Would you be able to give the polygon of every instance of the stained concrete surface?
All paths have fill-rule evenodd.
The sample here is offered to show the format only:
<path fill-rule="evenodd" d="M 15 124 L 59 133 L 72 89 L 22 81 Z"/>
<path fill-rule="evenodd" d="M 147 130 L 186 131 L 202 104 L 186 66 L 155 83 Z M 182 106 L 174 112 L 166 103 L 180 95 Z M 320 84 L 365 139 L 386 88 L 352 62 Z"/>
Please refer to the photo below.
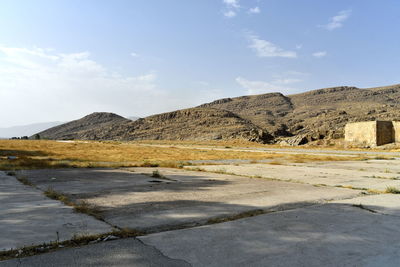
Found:
<path fill-rule="evenodd" d="M 249 164 L 227 165 L 209 165 L 201 166 L 201 169 L 208 171 L 224 171 L 228 173 L 233 173 L 238 175 L 259 176 L 286 181 L 290 181 L 318 185 L 341 186 L 359 188 L 372 189 L 384 191 L 388 187 L 395 187 L 400 188 L 400 181 L 399 166 L 400 160 L 383 161 L 360 161 L 349 163 L 330 162 L 314 163 L 280 164 L 281 165 L 265 164 Z M 188 165 L 188 169 L 193 168 Z"/>
<path fill-rule="evenodd" d="M 119 240 L 58 251 L 26 258 L 0 262 L 0 266 L 93 266 L 177 266 L 189 264 L 198 266 L 400 266 L 400 235 L 398 231 L 400 224 L 400 196 L 388 194 L 374 195 L 363 195 L 357 190 L 280 181 L 272 181 L 267 179 L 164 168 L 129 168 L 125 169 L 72 169 L 25 171 L 17 172 L 43 191 L 50 187 L 67 195 L 75 201 L 85 200 L 101 208 L 104 217 L 109 223 L 123 227 L 162 231 L 180 225 L 194 223 L 206 223 L 209 218 L 234 215 L 242 212 L 260 209 L 270 213 L 223 223 L 214 224 L 180 230 L 162 232 L 140 237 L 141 243 L 134 239 Z M 286 180 L 288 174 L 299 177 L 306 176 L 310 183 L 319 184 L 318 179 L 362 182 L 372 181 L 382 188 L 387 181 L 396 181 L 399 170 L 398 160 L 374 160 L 346 162 L 290 163 L 286 165 L 252 164 L 217 166 L 228 171 L 236 167 L 256 167 L 253 175 L 269 175 L 275 167 L 281 167 L 276 172 L 278 178 Z M 0 201 L 14 199 L 13 192 L 17 194 L 23 191 L 12 189 L 22 187 L 27 198 L 35 200 L 38 195 L 53 204 L 61 204 L 44 198 L 39 191 L 19 184 L 13 177 L 3 175 L 0 184 Z M 155 169 L 166 177 L 155 178 L 150 177 Z M 29 216 L 30 202 L 26 210 L 21 210 L 21 217 Z M 0 228 L 2 216 L 6 213 L 0 210 Z M 11 201 L 9 208 L 15 205 Z"/>
<path fill-rule="evenodd" d="M 355 205 L 360 205 L 365 208 L 372 211 L 382 214 L 391 215 L 396 216 L 400 218 L 400 194 L 380 194 L 378 195 L 374 195 L 358 197 L 349 199 L 332 201 L 332 203 L 337 203 Z"/>
<path fill-rule="evenodd" d="M 395 216 L 383 215 L 375 213 L 345 204 L 325 204 L 322 205 L 256 216 L 229 222 L 188 229 L 153 234 L 139 238 L 145 243 L 155 247 L 168 257 L 185 260 L 193 266 L 400 266 L 400 218 Z"/>
<path fill-rule="evenodd" d="M 360 192 L 354 190 L 339 188 L 316 187 L 309 185 L 259 179 L 254 179 L 229 175 L 164 168 L 130 168 L 122 170 L 103 169 L 65 170 L 44 170 L 26 171 L 18 173 L 43 190 L 50 187 L 57 191 L 67 194 L 77 201 L 85 200 L 96 206 L 102 211 L 101 215 L 105 221 L 115 226 L 145 231 L 159 231 L 173 228 L 177 226 L 205 223 L 210 219 L 225 216 L 230 216 L 245 212 L 261 209 L 267 211 L 299 207 L 334 199 L 344 199 L 358 196 Z M 156 169 L 165 177 L 156 179 L 149 176 Z"/>
<path fill-rule="evenodd" d="M 177 260 L 169 258 L 163 255 L 156 249 L 150 246 L 144 244 L 136 239 L 130 238 L 127 239 L 104 242 L 77 248 L 70 248 L 48 253 L 30 257 L 5 261 L 0 262 L 0 267 L 47 267 L 82 266 L 109 267 L 107 266 L 129 267 L 133 266 L 138 267 L 163 266 L 170 267 L 191 266 L 183 260 Z"/>
<path fill-rule="evenodd" d="M 17 175 L 34 182 L 37 187 L 44 191 L 50 188 L 56 191 L 64 193 L 72 194 L 93 193 L 106 192 L 111 189 L 115 190 L 122 189 L 122 190 L 126 187 L 139 187 L 145 185 L 151 185 L 157 182 L 172 182 L 167 180 L 154 178 L 147 175 L 142 175 L 138 173 L 133 174 L 129 171 L 118 169 L 101 168 L 95 169 L 59 169 L 55 170 L 51 169 L 18 171 Z"/>
<path fill-rule="evenodd" d="M 46 198 L 41 191 L 29 186 L 24 185 L 17 181 L 15 177 L 6 175 L 4 172 L 0 172 L 0 251 L 25 246 L 43 244 L 41 243 L 56 241 L 57 237 L 61 241 L 71 239 L 74 235 L 91 234 L 101 233 L 113 230 L 109 225 L 84 214 L 75 213 L 72 208 L 64 205 L 60 202 Z"/>
<path fill-rule="evenodd" d="M 338 161 L 324 162 L 302 163 L 292 163 L 287 165 L 301 166 L 314 167 L 321 167 L 331 169 L 338 169 L 353 170 L 362 171 L 364 174 L 364 176 L 372 176 L 371 173 L 375 173 L 377 172 L 387 177 L 398 177 L 400 180 L 400 168 L 399 159 L 384 160 L 378 160 L 370 159 L 372 160 L 354 161 Z"/>

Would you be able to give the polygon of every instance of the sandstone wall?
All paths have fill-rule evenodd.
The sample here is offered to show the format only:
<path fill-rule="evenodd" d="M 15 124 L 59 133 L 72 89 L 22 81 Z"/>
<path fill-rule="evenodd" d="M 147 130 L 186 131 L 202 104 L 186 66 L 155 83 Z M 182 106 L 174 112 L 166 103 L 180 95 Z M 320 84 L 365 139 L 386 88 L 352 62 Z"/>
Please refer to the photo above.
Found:
<path fill-rule="evenodd" d="M 394 138 L 394 142 L 399 143 L 400 143 L 400 121 L 394 121 L 392 122 L 393 124 Z"/>
<path fill-rule="evenodd" d="M 349 123 L 345 126 L 345 141 L 360 145 L 369 146 L 378 146 L 390 143 L 396 142 L 400 142 L 400 121 L 369 121 L 365 122 L 361 122 Z"/>
<path fill-rule="evenodd" d="M 374 146 L 377 145 L 377 122 L 375 121 L 369 121 L 365 122 L 361 122 L 349 123 L 345 126 L 345 141 L 362 145 Z"/>

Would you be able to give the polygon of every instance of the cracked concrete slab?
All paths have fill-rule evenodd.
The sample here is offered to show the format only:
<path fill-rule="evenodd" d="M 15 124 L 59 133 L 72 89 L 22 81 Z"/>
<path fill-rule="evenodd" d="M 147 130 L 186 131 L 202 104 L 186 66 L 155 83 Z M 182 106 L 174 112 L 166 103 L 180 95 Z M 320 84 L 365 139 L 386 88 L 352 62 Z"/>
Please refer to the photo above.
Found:
<path fill-rule="evenodd" d="M 344 200 L 340 200 L 332 201 L 332 203 L 338 203 L 356 205 L 360 205 L 368 209 L 376 212 L 382 214 L 391 215 L 400 217 L 400 194 L 380 194 L 378 195 L 362 196 L 354 198 Z"/>
<path fill-rule="evenodd" d="M 4 172 L 0 172 L 0 201 L 1 205 L 0 214 L 0 250 L 7 250 L 24 246 L 37 245 L 54 241 L 58 239 L 61 241 L 71 239 L 74 235 L 93 234 L 108 232 L 113 229 L 105 223 L 84 214 L 75 213 L 72 208 L 64 205 L 60 202 L 46 198 L 41 191 L 29 186 L 21 184 L 15 177 L 6 175 Z"/>
<path fill-rule="evenodd" d="M 259 164 L 222 165 L 211 165 L 201 166 L 200 168 L 207 171 L 222 171 L 239 175 L 254 176 L 258 176 L 280 180 L 304 183 L 316 185 L 320 184 L 332 186 L 339 186 L 379 190 L 383 191 L 388 187 L 393 187 L 400 188 L 400 176 L 397 172 L 398 167 L 394 164 L 399 164 L 400 160 L 392 160 L 389 166 L 386 161 L 381 162 L 377 161 L 370 162 L 374 169 L 368 169 L 369 161 L 359 162 L 359 165 L 353 163 L 352 165 L 343 163 L 343 167 L 338 163 L 324 162 L 326 163 L 303 163 L 283 165 Z M 190 169 L 194 167 L 186 167 Z"/>
<path fill-rule="evenodd" d="M 316 206 L 262 215 L 223 223 L 148 235 L 140 238 L 144 243 L 155 247 L 168 257 L 185 260 L 193 266 L 394 266 L 400 266 L 400 233 L 398 229 L 400 225 L 400 218 L 394 216 L 382 215 L 357 208 L 347 204 L 341 204 L 335 203 Z"/>
<path fill-rule="evenodd" d="M 139 240 L 132 238 L 117 240 L 99 243 L 83 247 L 71 248 L 61 250 L 39 255 L 24 258 L 5 261 L 0 262 L 0 267 L 12 267 L 16 266 L 23 267 L 44 267 L 83 266 L 103 267 L 113 266 L 124 267 L 133 266 L 138 267 L 163 266 L 170 267 L 191 266 L 183 260 L 178 260 L 169 258 L 153 247 L 144 244 Z"/>
<path fill-rule="evenodd" d="M 390 177 L 400 176 L 400 168 L 399 159 L 385 160 L 378 160 L 370 159 L 372 160 L 354 161 L 343 161 L 325 162 L 303 163 L 293 163 L 292 165 L 304 166 L 311 167 L 317 167 L 321 166 L 324 168 L 340 169 L 355 170 L 365 172 L 367 176 L 370 172 L 376 172 L 385 174 Z"/>
<path fill-rule="evenodd" d="M 120 188 L 123 189 L 128 186 L 131 187 L 139 187 L 145 185 L 151 185 L 157 182 L 167 182 L 166 180 L 154 178 L 147 175 L 142 175 L 139 173 L 132 174 L 131 172 L 125 170 L 100 168 L 96 169 L 70 169 L 59 169 L 55 170 L 51 169 L 29 170 L 18 171 L 16 175 L 27 179 L 34 183 L 39 188 L 44 191 L 50 188 L 54 189 L 55 191 L 69 194 L 76 194 L 106 192 L 111 189 L 116 190 Z"/>
<path fill-rule="evenodd" d="M 122 170 L 109 169 L 59 170 L 41 170 L 21 172 L 17 175 L 22 175 L 40 188 L 44 189 L 50 186 L 55 190 L 68 194 L 75 201 L 85 200 L 99 208 L 105 221 L 122 228 L 128 228 L 150 232 L 171 229 L 181 226 L 204 224 L 210 219 L 235 215 L 245 212 L 261 209 L 267 211 L 279 210 L 303 206 L 323 202 L 327 200 L 355 197 L 359 195 L 359 191 L 339 188 L 317 187 L 309 185 L 236 176 L 167 168 L 131 168 Z M 154 170 L 158 170 L 164 177 L 156 179 L 149 176 Z"/>

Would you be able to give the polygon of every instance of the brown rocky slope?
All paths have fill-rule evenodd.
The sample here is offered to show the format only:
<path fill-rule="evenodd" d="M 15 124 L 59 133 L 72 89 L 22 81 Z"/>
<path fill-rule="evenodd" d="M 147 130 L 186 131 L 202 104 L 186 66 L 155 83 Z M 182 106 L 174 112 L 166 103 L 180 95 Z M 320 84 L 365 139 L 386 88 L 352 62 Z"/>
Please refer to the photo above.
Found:
<path fill-rule="evenodd" d="M 244 118 L 248 119 L 261 128 L 273 135 L 275 142 L 293 136 L 292 140 L 296 140 L 303 143 L 319 139 L 330 138 L 342 138 L 344 133 L 343 130 L 346 123 L 354 121 L 383 120 L 400 120 L 400 84 L 391 86 L 363 89 L 348 86 L 320 89 L 298 94 L 285 96 L 279 93 L 275 93 L 224 99 L 201 105 L 214 108 L 228 110 Z"/>
<path fill-rule="evenodd" d="M 84 118 L 85 124 L 75 120 L 75 126 L 86 125 L 82 127 L 66 127 L 61 125 L 39 133 L 43 137 L 51 139 L 78 139 L 103 140 L 108 139 L 121 140 L 164 139 L 191 140 L 208 140 L 238 138 L 265 143 L 284 142 L 291 144 L 302 144 L 313 140 L 339 138 L 343 137 L 343 128 L 348 121 L 383 120 L 400 120 L 400 84 L 386 87 L 363 89 L 348 86 L 321 89 L 293 95 L 286 96 L 280 93 L 273 93 L 222 99 L 207 103 L 195 108 L 181 110 L 150 116 L 133 122 L 113 114 L 120 118 L 102 123 L 94 122 L 90 124 L 90 115 Z"/>
<path fill-rule="evenodd" d="M 100 133 L 109 131 L 113 126 L 131 122 L 131 120 L 129 120 L 116 114 L 103 112 L 95 112 L 84 117 L 80 119 L 76 120 L 63 124 L 50 128 L 44 131 L 40 132 L 30 138 L 35 138 L 36 135 L 43 139 L 56 139 L 60 140 L 81 139 L 87 139 L 96 140 L 97 138 L 96 134 L 91 135 L 89 139 L 86 133 L 91 132 L 96 132 Z"/>
<path fill-rule="evenodd" d="M 261 142 L 265 142 L 269 140 L 270 136 L 263 133 L 261 128 L 229 111 L 207 108 L 192 108 L 155 115 L 133 121 L 119 120 L 111 124 L 101 125 L 78 131 L 72 134 L 56 135 L 51 135 L 43 133 L 39 133 L 43 138 L 52 139 L 70 139 L 93 140 L 160 140 L 164 139 L 177 140 L 210 140 L 235 138 Z M 52 132 L 51 128 L 46 132 Z M 75 124 L 80 121 L 78 119 Z"/>

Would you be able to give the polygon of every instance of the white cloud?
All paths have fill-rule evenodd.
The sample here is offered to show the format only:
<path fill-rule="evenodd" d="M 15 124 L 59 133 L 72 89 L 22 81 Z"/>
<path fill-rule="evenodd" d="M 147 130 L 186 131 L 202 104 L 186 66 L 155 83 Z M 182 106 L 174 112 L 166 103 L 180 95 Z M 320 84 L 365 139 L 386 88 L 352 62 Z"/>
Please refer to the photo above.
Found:
<path fill-rule="evenodd" d="M 299 50 L 300 49 L 304 46 L 302 44 L 298 44 L 294 47 Z"/>
<path fill-rule="evenodd" d="M 248 13 L 253 14 L 257 14 L 261 12 L 261 9 L 257 6 L 253 8 L 250 8 L 248 11 Z"/>
<path fill-rule="evenodd" d="M 239 9 L 240 7 L 239 0 L 223 0 L 223 3 L 229 8 Z"/>
<path fill-rule="evenodd" d="M 31 49 L 22 48 L 6 47 L 0 47 L 0 51 L 6 55 L 10 55 L 15 58 L 16 57 L 20 57 L 19 55 L 23 54 L 32 56 L 36 56 L 42 58 L 50 59 L 53 60 L 57 60 L 58 56 L 46 54 L 46 51 L 51 51 L 51 49 L 43 49 L 35 47 Z"/>
<path fill-rule="evenodd" d="M 317 58 L 321 58 L 326 56 L 327 54 L 327 52 L 325 51 L 317 51 L 319 52 L 315 52 L 311 55 Z"/>
<path fill-rule="evenodd" d="M 285 78 L 281 79 L 278 79 L 273 81 L 274 84 L 280 84 L 284 85 L 296 83 L 300 82 L 303 80 L 296 78 Z"/>
<path fill-rule="evenodd" d="M 239 0 L 223 0 L 223 2 L 225 5 L 226 9 L 223 13 L 224 16 L 230 18 L 232 18 L 236 16 L 237 14 L 237 12 L 240 8 Z"/>
<path fill-rule="evenodd" d="M 236 12 L 232 10 L 229 10 L 223 13 L 225 17 L 231 18 L 236 16 Z"/>
<path fill-rule="evenodd" d="M 308 73 L 302 72 L 290 70 L 291 71 L 287 71 L 282 74 L 285 76 L 300 76 L 302 77 L 311 75 Z"/>
<path fill-rule="evenodd" d="M 238 77 L 234 80 L 240 85 L 245 89 L 246 89 L 246 93 L 250 95 L 254 94 L 258 94 L 274 92 L 278 92 L 285 93 L 294 90 L 294 88 L 286 86 L 289 84 L 297 83 L 303 81 L 300 79 L 289 78 L 283 79 L 277 79 L 269 82 L 263 81 L 251 81 L 241 77 Z"/>
<path fill-rule="evenodd" d="M 133 57 L 139 57 L 139 54 L 134 52 L 133 52 L 129 54 Z"/>
<path fill-rule="evenodd" d="M 24 124 L 28 122 L 49 121 L 59 120 L 63 121 L 82 116 L 95 111 L 109 111 L 127 115 L 142 115 L 165 110 L 166 104 L 155 104 L 155 98 L 165 98 L 166 93 L 156 88 L 156 74 L 153 72 L 132 76 L 123 75 L 113 72 L 106 67 L 91 58 L 89 52 L 73 53 L 68 54 L 56 53 L 45 49 L 35 48 L 31 49 L 25 48 L 0 47 L 0 98 L 2 102 L 2 110 L 9 110 L 11 114 L 0 113 L 0 125 L 11 125 Z"/>
<path fill-rule="evenodd" d="M 270 42 L 259 38 L 258 36 L 254 35 L 249 35 L 247 39 L 251 42 L 250 43 L 249 47 L 255 51 L 259 57 L 279 57 L 292 58 L 296 58 L 298 54 L 294 51 L 285 50 Z"/>
<path fill-rule="evenodd" d="M 350 10 L 342 10 L 335 16 L 331 18 L 329 23 L 325 25 L 321 26 L 324 28 L 331 31 L 338 28 L 342 27 L 344 22 L 350 17 L 352 11 Z"/>

